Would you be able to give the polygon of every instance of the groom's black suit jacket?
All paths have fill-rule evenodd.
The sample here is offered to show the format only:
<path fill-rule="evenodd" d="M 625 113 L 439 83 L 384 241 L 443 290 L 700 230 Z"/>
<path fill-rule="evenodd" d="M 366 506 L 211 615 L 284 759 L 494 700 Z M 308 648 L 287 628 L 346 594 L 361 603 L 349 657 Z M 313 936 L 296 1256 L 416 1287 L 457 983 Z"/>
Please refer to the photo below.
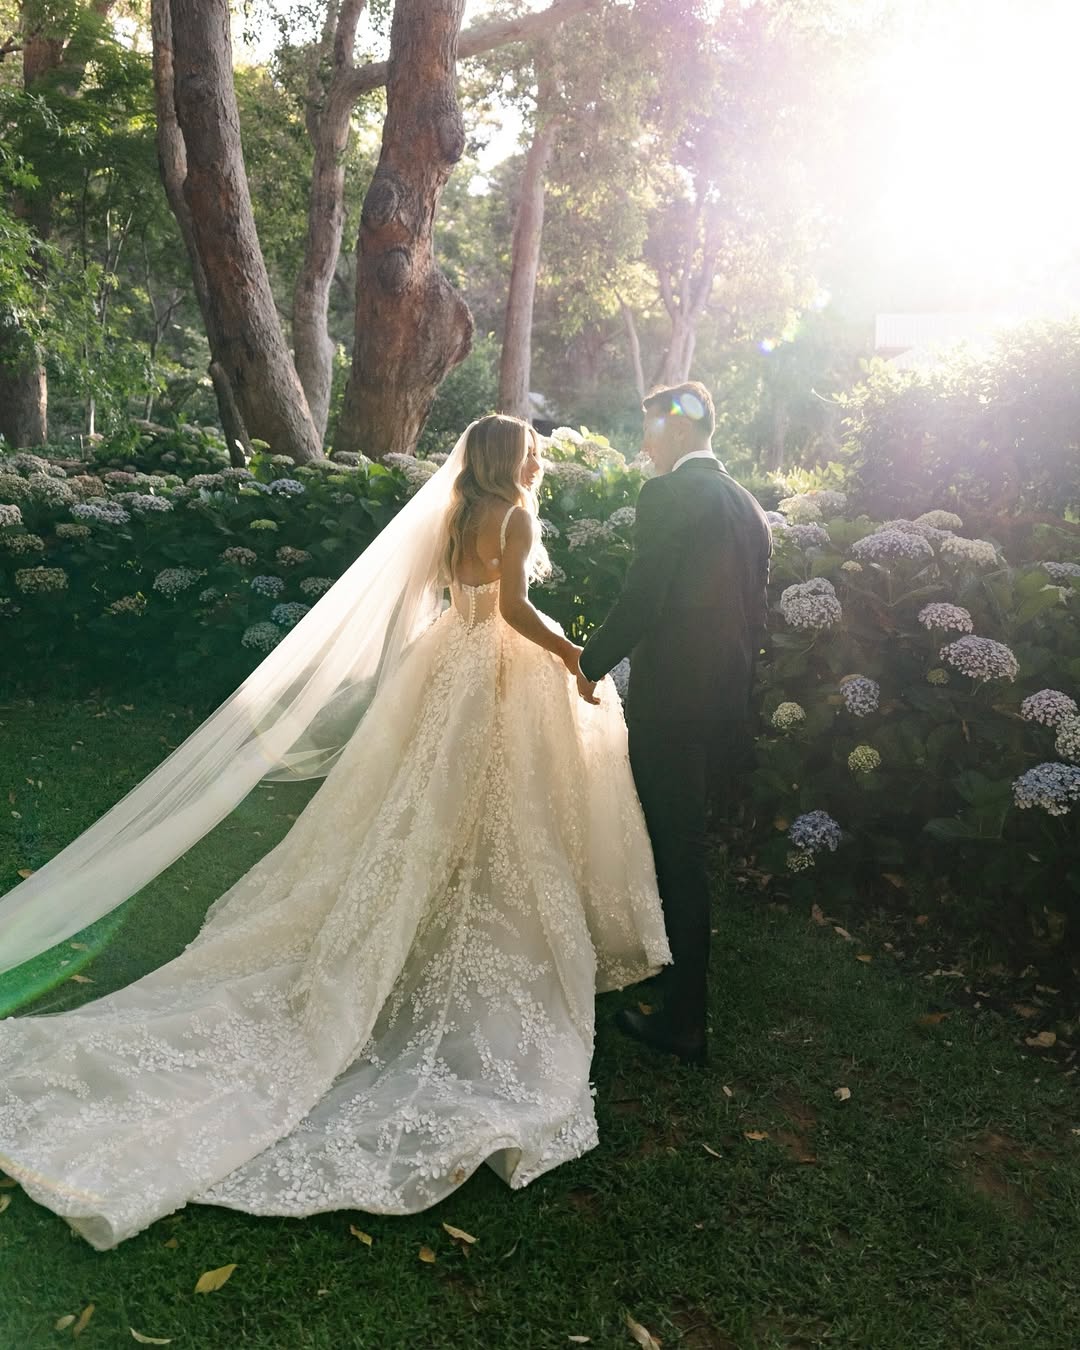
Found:
<path fill-rule="evenodd" d="M 635 554 L 619 598 L 604 623 L 589 639 L 580 658 L 581 670 L 590 681 L 600 678 L 628 655 L 632 661 L 626 714 L 631 725 L 666 721 L 731 723 L 746 717 L 754 663 L 764 635 L 771 542 L 770 529 L 759 503 L 712 458 L 689 459 L 674 471 L 645 482 L 639 495 L 635 532 Z"/>

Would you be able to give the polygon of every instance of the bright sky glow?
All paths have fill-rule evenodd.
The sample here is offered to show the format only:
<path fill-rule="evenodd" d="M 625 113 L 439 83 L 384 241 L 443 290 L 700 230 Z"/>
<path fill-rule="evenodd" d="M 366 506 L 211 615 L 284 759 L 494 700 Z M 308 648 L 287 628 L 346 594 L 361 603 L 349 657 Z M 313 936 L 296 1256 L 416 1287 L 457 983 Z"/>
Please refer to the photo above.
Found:
<path fill-rule="evenodd" d="M 908 34 L 892 42 L 880 58 L 879 83 L 889 122 L 881 148 L 886 185 L 873 226 L 889 254 L 921 265 L 929 274 L 1025 295 L 1046 313 L 1053 307 L 1054 292 L 1074 306 L 1080 301 L 1080 176 L 1076 171 L 1076 60 L 1080 45 L 1080 6 L 1073 0 L 951 0 L 919 15 Z"/>

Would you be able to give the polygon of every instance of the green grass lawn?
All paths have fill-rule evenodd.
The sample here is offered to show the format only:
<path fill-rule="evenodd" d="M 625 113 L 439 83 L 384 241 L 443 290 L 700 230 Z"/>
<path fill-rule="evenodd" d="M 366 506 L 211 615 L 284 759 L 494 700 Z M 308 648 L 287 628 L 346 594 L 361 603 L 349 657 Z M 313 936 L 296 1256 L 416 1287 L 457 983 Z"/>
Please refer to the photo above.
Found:
<path fill-rule="evenodd" d="M 403 1220 L 342 1211 L 305 1220 L 265 1219 L 194 1205 L 103 1254 L 14 1187 L 0 1191 L 0 1332 L 1 1349 L 60 1345 L 73 1335 L 53 1324 L 95 1305 L 78 1339 L 83 1346 L 133 1345 L 130 1328 L 182 1348 L 561 1347 L 586 1336 L 594 1347 L 633 1347 L 627 1314 L 670 1350 L 740 1347 L 979 1347 L 1068 1350 L 1080 1343 L 1080 1109 L 1067 1058 L 1049 1059 L 1023 1045 L 1030 1026 L 1011 1013 L 950 1001 L 946 980 L 914 974 L 855 929 L 850 942 L 827 925 L 721 886 L 716 905 L 711 1014 L 713 1066 L 703 1073 L 670 1065 L 623 1041 L 611 1025 L 615 1008 L 648 995 L 639 989 L 600 998 L 595 1074 L 601 1143 L 593 1152 L 513 1194 L 485 1167 L 437 1209 Z M 0 818 L 0 885 L 6 888 L 97 817 L 197 723 L 194 710 L 157 701 L 134 705 L 0 699 L 3 814 Z M 28 1011 L 59 1012 L 124 984 L 180 952 L 209 903 L 282 833 L 311 793 L 311 785 L 267 785 L 134 902 L 116 939 L 79 974 L 41 997 Z M 199 1275 L 234 1262 L 236 1271 L 216 1293 L 194 1293 Z M 444 1221 L 476 1236 L 467 1254 L 442 1228 Z M 349 1232 L 352 1224 L 372 1236 L 370 1247 Z"/>

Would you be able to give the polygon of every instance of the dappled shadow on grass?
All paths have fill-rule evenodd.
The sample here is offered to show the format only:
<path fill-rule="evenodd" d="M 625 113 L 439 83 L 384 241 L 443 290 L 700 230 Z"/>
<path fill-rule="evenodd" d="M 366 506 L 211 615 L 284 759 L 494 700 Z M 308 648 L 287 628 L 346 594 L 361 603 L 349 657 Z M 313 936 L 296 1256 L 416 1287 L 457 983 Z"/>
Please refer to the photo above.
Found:
<path fill-rule="evenodd" d="M 108 1253 L 97 1253 L 14 1187 L 0 1221 L 0 1304 L 11 1345 L 52 1345 L 56 1319 L 96 1304 L 82 1343 L 130 1344 L 130 1327 L 180 1346 L 325 1347 L 548 1347 L 576 1334 L 603 1348 L 631 1345 L 627 1313 L 670 1348 L 839 1346 L 905 1350 L 957 1346 L 1057 1350 L 1073 1342 L 1080 1232 L 1080 1137 L 1070 1132 L 1076 1082 L 1017 1047 L 1014 1026 L 983 1009 L 955 1007 L 943 1021 L 920 1021 L 937 1006 L 937 985 L 900 969 L 807 918 L 724 893 L 716 902 L 711 1010 L 712 1069 L 702 1074 L 626 1042 L 611 1025 L 616 1008 L 653 997 L 635 989 L 600 997 L 595 1061 L 600 1147 L 513 1193 L 485 1166 L 448 1200 L 424 1214 L 395 1219 L 345 1211 L 299 1220 L 255 1217 L 203 1205 L 181 1210 Z M 120 939 L 86 969 L 96 983 L 65 987 L 69 1007 L 129 981 L 178 953 L 195 932 L 208 904 L 289 827 L 312 785 L 268 785 L 143 894 Z M 137 708 L 72 723 L 59 708 L 16 719 L 17 757 L 43 752 L 42 837 L 69 836 L 115 800 L 119 776 L 135 782 L 152 764 L 171 710 Z M 235 1262 L 236 1270 L 220 1291 L 195 1295 L 199 1274 Z M 0 867 L 15 869 L 14 832 L 0 828 Z M 468 1256 L 442 1226 L 445 1221 L 477 1236 Z M 373 1238 L 369 1247 L 349 1231 L 352 1224 Z"/>

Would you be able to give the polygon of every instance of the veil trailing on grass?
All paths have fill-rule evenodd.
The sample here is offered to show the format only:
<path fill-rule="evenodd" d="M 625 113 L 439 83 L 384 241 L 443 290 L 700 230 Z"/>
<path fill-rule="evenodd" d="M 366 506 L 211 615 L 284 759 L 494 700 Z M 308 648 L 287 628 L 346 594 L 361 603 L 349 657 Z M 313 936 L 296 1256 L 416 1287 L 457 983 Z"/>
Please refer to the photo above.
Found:
<path fill-rule="evenodd" d="M 152 772 L 56 856 L 0 898 L 0 972 L 16 967 L 83 929 L 130 898 L 227 816 L 258 782 L 323 778 L 333 767 L 383 682 L 391 679 L 407 646 L 438 616 L 445 579 L 443 569 L 447 515 L 470 427 L 461 437 L 450 456 L 305 616 L 292 628 L 236 690 Z"/>

